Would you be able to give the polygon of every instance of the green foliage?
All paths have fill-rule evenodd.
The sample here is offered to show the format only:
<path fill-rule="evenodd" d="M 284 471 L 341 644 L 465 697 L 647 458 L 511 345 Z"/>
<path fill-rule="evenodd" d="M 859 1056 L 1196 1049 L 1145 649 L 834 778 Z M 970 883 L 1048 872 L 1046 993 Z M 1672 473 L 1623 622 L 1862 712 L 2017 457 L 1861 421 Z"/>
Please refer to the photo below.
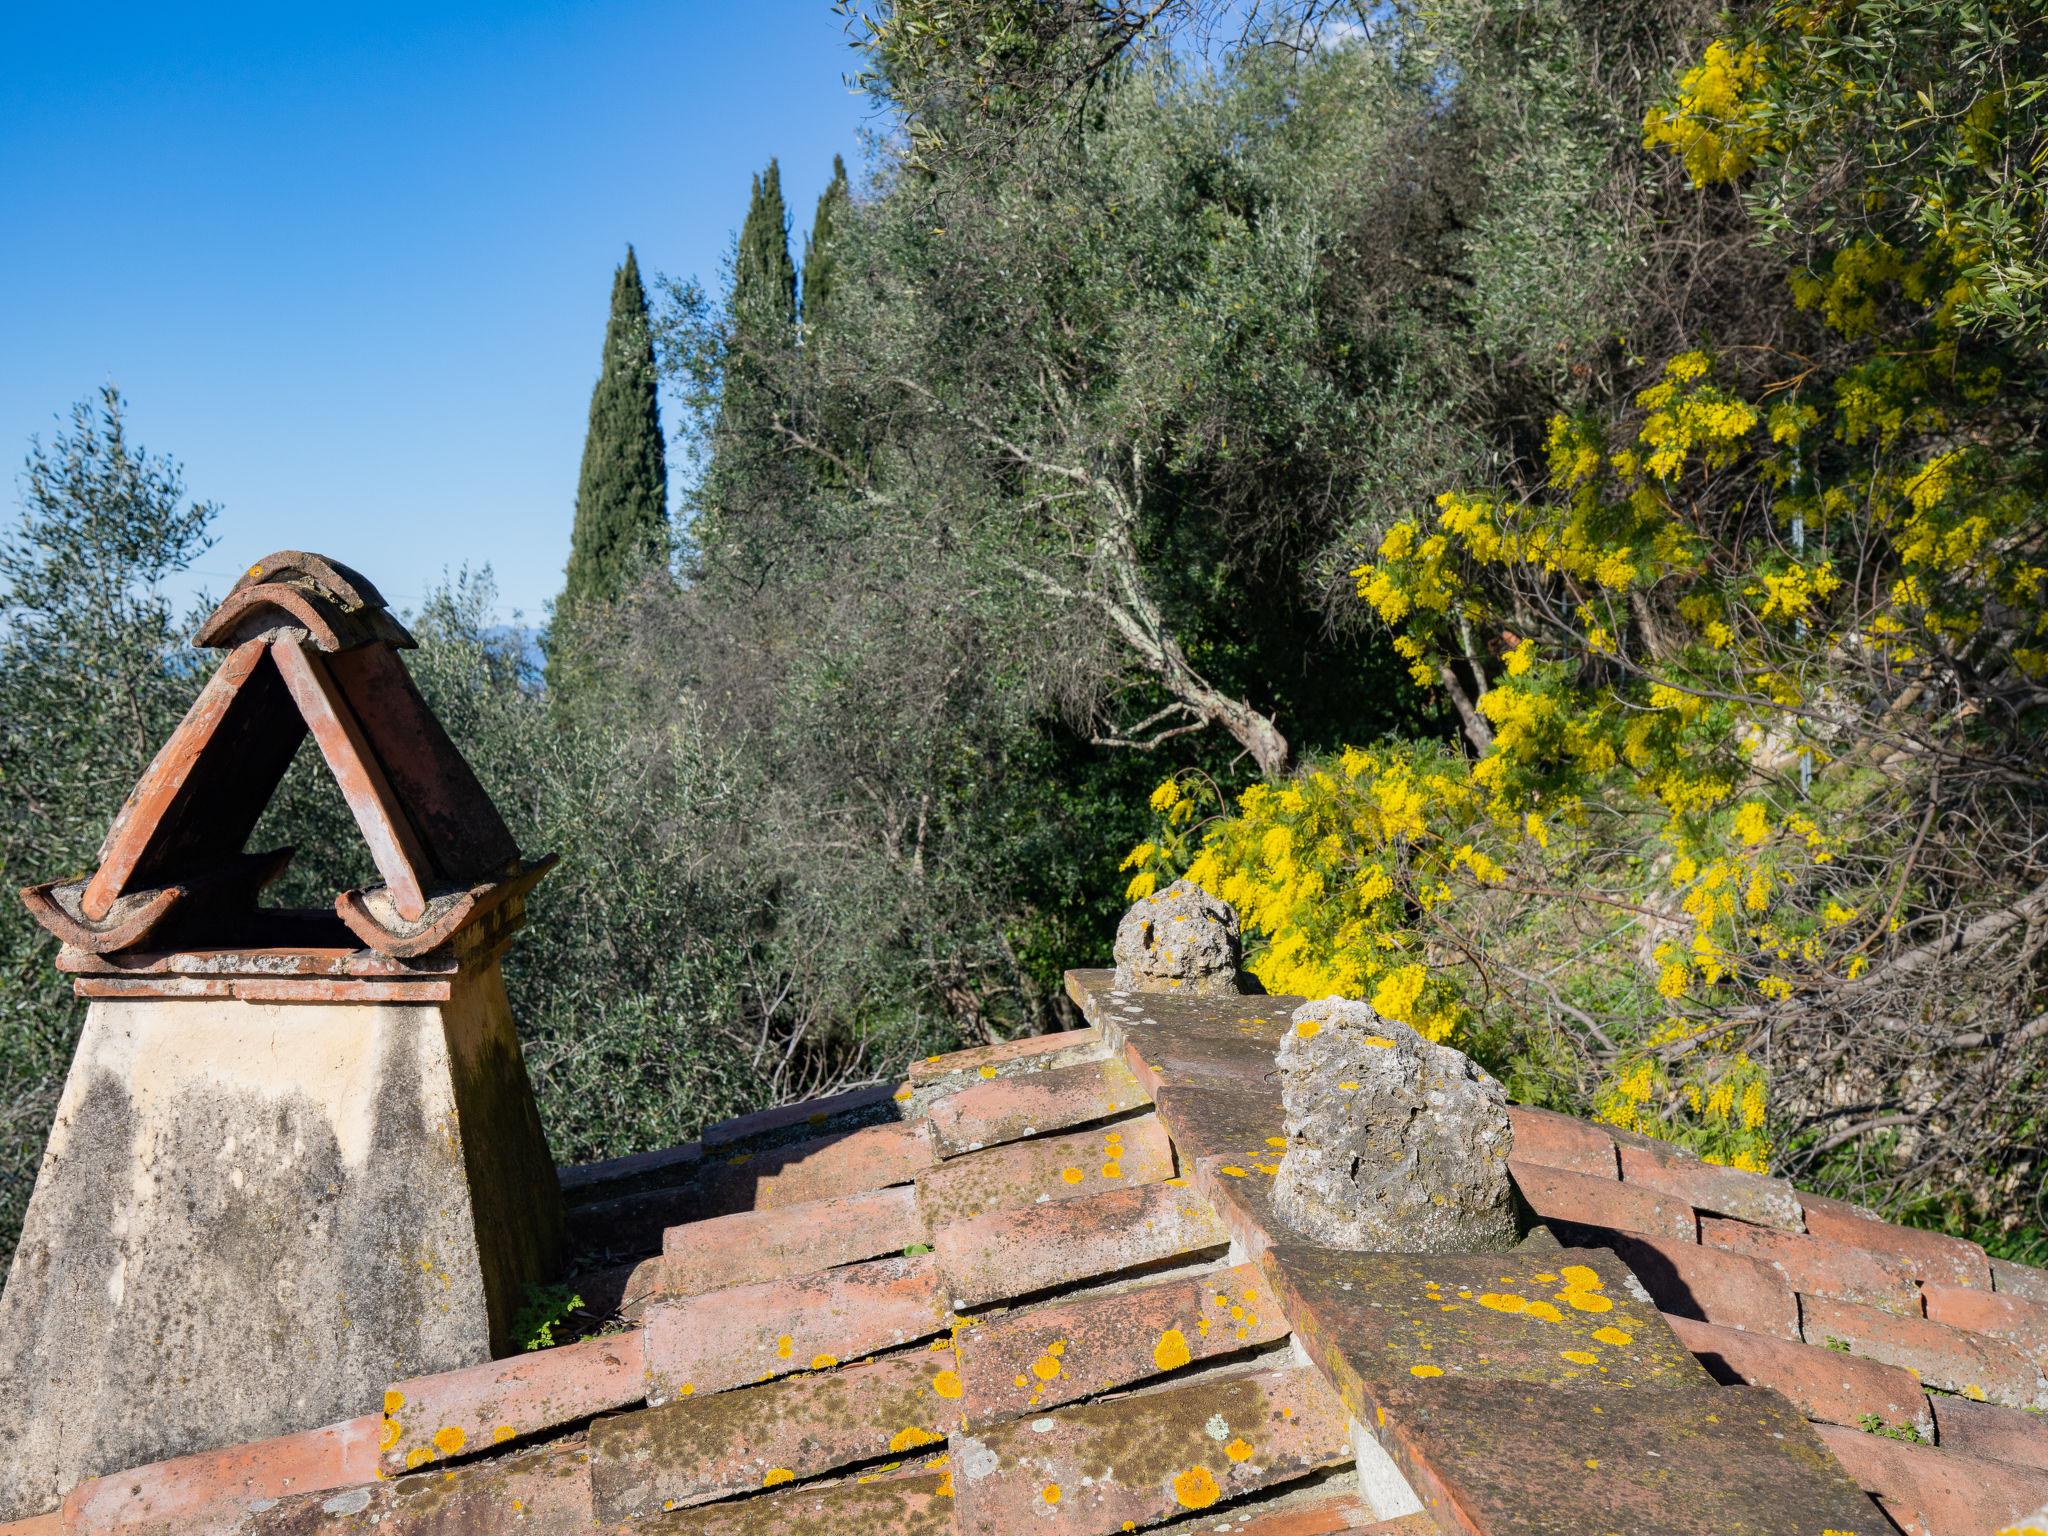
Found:
<path fill-rule="evenodd" d="M 1914 1444 L 1922 1444 L 1922 1436 L 1913 1424 L 1890 1425 L 1881 1416 L 1874 1413 L 1866 1413 L 1859 1418 L 1859 1427 L 1866 1433 Z"/>
<path fill-rule="evenodd" d="M 562 601 L 566 610 L 614 602 L 649 569 L 664 566 L 669 552 L 665 445 L 659 415 L 657 376 L 645 292 L 631 246 L 616 272 L 599 379 L 593 391 L 579 483 L 571 549 Z"/>
<path fill-rule="evenodd" d="M 828 329 L 840 275 L 838 245 L 845 222 L 851 218 L 851 194 L 843 158 L 835 154 L 833 175 L 816 204 L 812 225 L 805 238 L 801 291 L 802 318 L 807 339 Z"/>
<path fill-rule="evenodd" d="M 551 1348 L 570 1340 L 565 1336 L 572 1327 L 571 1317 L 585 1306 L 583 1298 L 568 1285 L 528 1285 L 512 1327 L 512 1336 L 521 1350 L 528 1352 Z"/>

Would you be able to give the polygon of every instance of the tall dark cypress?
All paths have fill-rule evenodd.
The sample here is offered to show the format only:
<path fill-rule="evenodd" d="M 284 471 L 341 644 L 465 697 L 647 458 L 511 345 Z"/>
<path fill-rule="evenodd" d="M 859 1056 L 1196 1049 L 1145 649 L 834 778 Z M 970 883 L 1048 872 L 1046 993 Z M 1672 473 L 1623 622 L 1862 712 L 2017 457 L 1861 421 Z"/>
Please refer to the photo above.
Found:
<path fill-rule="evenodd" d="M 839 268 L 836 245 L 850 207 L 850 190 L 842 157 L 835 155 L 833 176 L 818 201 L 811 230 L 806 238 L 802 274 L 801 314 L 807 332 L 814 334 L 827 327 L 835 297 Z"/>
<path fill-rule="evenodd" d="M 772 350 L 785 345 L 797 314 L 797 273 L 789 252 L 789 218 L 781 188 L 778 163 L 772 158 L 765 172 L 755 178 L 748 212 L 742 227 L 736 256 L 732 302 L 735 339 L 743 348 L 750 345 Z"/>
<path fill-rule="evenodd" d="M 649 565 L 665 561 L 669 550 L 665 456 L 657 394 L 657 379 L 646 296 L 631 246 L 616 272 L 600 374 L 592 395 L 563 600 L 565 609 L 616 600 Z"/>

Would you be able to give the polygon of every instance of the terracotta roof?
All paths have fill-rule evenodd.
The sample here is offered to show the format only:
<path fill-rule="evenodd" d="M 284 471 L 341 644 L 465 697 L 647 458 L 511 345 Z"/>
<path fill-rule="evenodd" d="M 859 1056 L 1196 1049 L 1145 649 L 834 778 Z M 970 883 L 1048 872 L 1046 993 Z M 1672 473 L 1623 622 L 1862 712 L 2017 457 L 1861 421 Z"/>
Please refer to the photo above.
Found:
<path fill-rule="evenodd" d="M 1778 1533 L 1990 1533 L 2048 1500 L 2048 1274 L 1990 1259 L 1973 1243 L 1885 1224 L 1856 1209 L 1554 1113 L 1516 1109 L 1514 1179 L 1546 1229 L 1509 1254 L 1416 1256 L 1345 1253 L 1305 1244 L 1272 1218 L 1268 1191 L 1284 1145 L 1273 1055 L 1294 998 L 1201 999 L 1111 993 L 1108 972 L 1074 972 L 1068 985 L 1094 1027 L 916 1063 L 901 1085 L 729 1122 L 686 1149 L 563 1171 L 588 1296 L 613 1299 L 631 1327 L 541 1352 L 393 1385 L 351 1422 L 100 1478 L 73 1491 L 58 1513 L 4 1531 L 313 1533 L 494 1531 L 1086 1536 L 1166 1525 L 1176 1533 Z M 1389 1522 L 1371 1514 L 1397 1469 L 1427 1507 Z"/>

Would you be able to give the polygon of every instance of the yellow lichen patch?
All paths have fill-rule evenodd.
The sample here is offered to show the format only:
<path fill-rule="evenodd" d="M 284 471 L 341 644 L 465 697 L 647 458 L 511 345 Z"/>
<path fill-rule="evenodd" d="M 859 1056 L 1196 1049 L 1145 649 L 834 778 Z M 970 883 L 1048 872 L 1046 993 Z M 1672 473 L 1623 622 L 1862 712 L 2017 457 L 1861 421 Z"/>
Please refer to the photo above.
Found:
<path fill-rule="evenodd" d="M 1321 1031 L 1321 1025 L 1317 1020 L 1310 1019 L 1297 1022 L 1295 1030 L 1297 1036 L 1305 1040 L 1314 1038 Z"/>
<path fill-rule="evenodd" d="M 1441 1368 L 1433 1365 L 1425 1364 L 1420 1364 L 1410 1367 L 1410 1374 L 1415 1377 L 1425 1379 L 1438 1377 L 1444 1374 Z"/>
<path fill-rule="evenodd" d="M 383 1424 L 380 1441 L 380 1451 L 389 1451 L 402 1436 L 402 1426 L 398 1421 L 387 1418 Z"/>
<path fill-rule="evenodd" d="M 1041 1499 L 1050 1506 L 1058 1504 L 1062 1496 L 1061 1490 L 1057 1484 L 1048 1484 L 1041 1489 Z"/>
<path fill-rule="evenodd" d="M 1056 1358 L 1063 1358 L 1067 1342 L 1063 1339 L 1056 1339 L 1047 1345 L 1047 1353 Z"/>
<path fill-rule="evenodd" d="M 688 1396 L 693 1394 L 695 1389 L 693 1383 L 685 1382 L 679 1389 L 679 1396 Z"/>
<path fill-rule="evenodd" d="M 1265 1139 L 1265 1144 L 1270 1147 L 1279 1148 L 1285 1148 L 1287 1144 L 1285 1138 L 1280 1136 L 1271 1136 Z"/>
<path fill-rule="evenodd" d="M 457 1426 L 445 1426 L 435 1432 L 432 1438 L 435 1448 L 444 1455 L 453 1455 L 459 1453 L 467 1442 L 466 1432 Z"/>
<path fill-rule="evenodd" d="M 1532 1277 L 1533 1282 L 1539 1284 L 1553 1284 L 1559 1282 L 1559 1275 L 1547 1272 L 1539 1272 Z"/>
<path fill-rule="evenodd" d="M 778 1336 L 776 1351 L 777 1358 L 786 1360 L 792 1357 L 794 1350 L 793 1337 L 787 1334 Z"/>
<path fill-rule="evenodd" d="M 763 1487 L 772 1487 L 793 1481 L 795 1477 L 795 1472 L 789 1468 L 770 1468 L 763 1478 Z"/>
<path fill-rule="evenodd" d="M 1592 1352 L 1580 1350 L 1567 1350 L 1561 1352 L 1561 1358 L 1576 1364 L 1585 1365 L 1592 1365 L 1597 1364 L 1598 1356 Z"/>
<path fill-rule="evenodd" d="M 1192 1509 L 1202 1509 L 1214 1504 L 1221 1497 L 1221 1491 L 1213 1474 L 1205 1467 L 1197 1465 L 1177 1475 L 1172 1481 L 1176 1499 L 1182 1506 Z"/>
<path fill-rule="evenodd" d="M 1582 1312 L 1594 1314 L 1604 1313 L 1612 1309 L 1613 1304 L 1610 1299 L 1597 1293 L 1582 1291 L 1565 1291 L 1558 1294 L 1557 1299 Z"/>
<path fill-rule="evenodd" d="M 963 1393 L 963 1384 L 961 1376 L 955 1369 L 941 1370 L 933 1379 L 932 1389 L 936 1395 L 944 1399 L 959 1399 Z"/>
<path fill-rule="evenodd" d="M 836 1357 L 829 1354 L 821 1353 L 811 1359 L 810 1368 L 814 1370 L 823 1370 L 832 1368 L 839 1363 Z"/>
<path fill-rule="evenodd" d="M 383 1413 L 388 1416 L 397 1414 L 404 1406 L 405 1400 L 403 1394 L 394 1390 L 387 1390 L 383 1396 Z"/>
<path fill-rule="evenodd" d="M 1527 1298 L 1515 1293 L 1484 1293 L 1477 1297 L 1478 1304 L 1501 1313 L 1512 1314 L 1524 1312 L 1529 1304 Z"/>
<path fill-rule="evenodd" d="M 901 1428 L 891 1439 L 888 1447 L 891 1452 L 900 1453 L 943 1440 L 943 1436 L 914 1425 Z"/>
<path fill-rule="evenodd" d="M 1596 1340 L 1614 1347 L 1625 1347 L 1632 1343 L 1632 1335 L 1618 1328 L 1610 1326 L 1605 1326 L 1595 1331 L 1592 1336 Z"/>
<path fill-rule="evenodd" d="M 936 1496 L 949 1498 L 954 1496 L 952 1473 L 949 1469 L 943 1475 L 939 1483 L 934 1490 Z"/>
<path fill-rule="evenodd" d="M 1980 1402 L 1987 1401 L 1987 1395 L 1982 1387 L 1974 1384 L 1966 1384 L 1961 1390 L 1961 1395 L 1971 1400 Z"/>
<path fill-rule="evenodd" d="M 1365 1036 L 1363 1044 L 1379 1048 L 1392 1048 L 1394 1044 L 1393 1039 L 1378 1035 Z"/>
<path fill-rule="evenodd" d="M 1249 1459 L 1255 1452 L 1255 1448 L 1247 1441 L 1240 1436 L 1228 1442 L 1224 1448 L 1226 1456 L 1234 1463 L 1241 1463 Z"/>
<path fill-rule="evenodd" d="M 894 1096 L 895 1101 L 900 1102 L 906 1101 L 912 1097 L 913 1090 L 908 1083 L 897 1090 Z"/>
<path fill-rule="evenodd" d="M 1559 1272 L 1559 1276 L 1566 1287 L 1576 1290 L 1599 1290 L 1603 1288 L 1603 1283 L 1597 1272 L 1585 1265 L 1574 1264 L 1563 1266 Z"/>
<path fill-rule="evenodd" d="M 1248 1177 L 1247 1172 L 1244 1168 L 1234 1165 L 1224 1165 L 1219 1169 L 1223 1174 L 1237 1178 Z"/>
<path fill-rule="evenodd" d="M 1523 1314 L 1547 1322 L 1562 1322 L 1562 1313 L 1550 1302 L 1538 1300 L 1528 1303 Z"/>
<path fill-rule="evenodd" d="M 1049 1382 L 1058 1378 L 1062 1369 L 1059 1359 L 1047 1353 L 1033 1361 L 1030 1367 L 1031 1372 L 1042 1381 Z"/>
<path fill-rule="evenodd" d="M 1156 1366 L 1161 1370 L 1177 1369 L 1189 1363 L 1192 1357 L 1190 1348 L 1183 1332 L 1176 1327 L 1165 1331 L 1154 1346 L 1153 1357 Z"/>
<path fill-rule="evenodd" d="M 1599 1462 L 1597 1458 L 1586 1458 L 1584 1463 L 1587 1469 L 1592 1470 L 1597 1470 L 1599 1466 Z"/>
<path fill-rule="evenodd" d="M 1076 1166 L 1069 1166 L 1062 1169 L 1060 1176 L 1065 1183 L 1072 1185 L 1082 1182 L 1085 1177 L 1084 1170 Z"/>
<path fill-rule="evenodd" d="M 979 1075 L 984 1079 L 994 1079 L 997 1074 L 997 1068 L 991 1064 L 984 1064 L 979 1069 Z"/>
<path fill-rule="evenodd" d="M 1106 1179 L 1120 1179 L 1122 1175 L 1120 1163 L 1113 1159 L 1102 1164 L 1101 1176 Z"/>
<path fill-rule="evenodd" d="M 1348 1092 L 1357 1091 L 1360 1085 L 1358 1082 L 1346 1080 L 1339 1083 L 1340 1090 Z"/>
<path fill-rule="evenodd" d="M 515 1437 L 515 1430 L 510 1424 L 500 1423 L 492 1431 L 492 1444 L 500 1444 Z"/>
<path fill-rule="evenodd" d="M 407 1470 L 414 1470 L 435 1458 L 435 1451 L 429 1446 L 414 1446 L 406 1455 L 405 1462 Z"/>

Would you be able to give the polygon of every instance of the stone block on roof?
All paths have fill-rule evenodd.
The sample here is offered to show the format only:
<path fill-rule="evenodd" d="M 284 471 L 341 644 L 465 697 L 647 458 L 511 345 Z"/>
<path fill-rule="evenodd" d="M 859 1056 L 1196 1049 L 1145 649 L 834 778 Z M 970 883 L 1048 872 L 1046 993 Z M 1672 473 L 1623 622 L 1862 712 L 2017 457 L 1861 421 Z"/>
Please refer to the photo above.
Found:
<path fill-rule="evenodd" d="M 732 1286 L 801 1275 L 901 1251 L 926 1239 L 915 1186 L 902 1185 L 790 1206 L 735 1213 L 669 1228 L 664 1236 L 660 1284 L 666 1293 L 681 1296 L 696 1295 Z"/>
<path fill-rule="evenodd" d="M 962 1393 L 952 1351 L 921 1350 L 860 1364 L 800 1374 L 740 1390 L 678 1399 L 666 1405 L 600 1420 L 589 1433 L 596 1512 L 606 1520 L 622 1520 L 810 1478 L 853 1464 L 937 1446 L 960 1425 Z"/>
<path fill-rule="evenodd" d="M 1712 1164 L 1678 1149 L 1655 1143 L 1647 1147 L 1624 1143 L 1618 1146 L 1623 1181 L 1671 1195 L 1704 1212 L 1713 1212 L 1793 1233 L 1804 1231 L 1804 1214 L 1794 1187 L 1785 1180 Z"/>
<path fill-rule="evenodd" d="M 1466 1255 L 1365 1254 L 1283 1242 L 1267 1250 L 1263 1264 L 1302 1346 L 1358 1419 L 1370 1423 L 1389 1398 L 1462 1377 L 1596 1388 L 1652 1385 L 1707 1387 L 1708 1376 L 1655 1310 L 1635 1293 L 1627 1271 L 1610 1252 L 1565 1249 Z"/>
<path fill-rule="evenodd" d="M 1945 1448 L 2048 1472 L 2048 1417 L 1999 1405 L 1944 1393 L 1930 1396 L 1938 1443 Z"/>
<path fill-rule="evenodd" d="M 2048 1501 L 2048 1473 L 1825 1424 L 1817 1432 L 1851 1478 L 1879 1499 L 1890 1516 L 1907 1531 L 1924 1530 L 1931 1536 L 1973 1536 L 1994 1531 Z"/>
<path fill-rule="evenodd" d="M 1697 1241 L 1697 1216 L 1690 1204 L 1682 1199 L 1610 1179 L 1510 1159 L 1510 1174 L 1524 1199 L 1540 1218 L 1558 1228 L 1561 1239 L 1571 1242 L 1574 1236 L 1597 1243 L 1602 1232 L 1625 1232 L 1689 1242 Z"/>
<path fill-rule="evenodd" d="M 1622 1234 L 1609 1245 L 1630 1268 L 1662 1312 L 1793 1340 L 1801 1337 L 1798 1303 L 1784 1275 L 1767 1263 L 1736 1252 L 1688 1243 Z"/>
<path fill-rule="evenodd" d="M 645 1393 L 645 1361 L 640 1330 L 634 1329 L 394 1384 L 384 1395 L 380 1437 L 382 1470 L 391 1476 L 581 1420 L 640 1401 Z"/>
<path fill-rule="evenodd" d="M 1229 1087 L 1258 1083 L 1271 1077 L 1278 1048 L 1287 1030 L 1290 1000 L 1263 996 L 1225 999 L 1201 999 L 1147 994 L 1136 1012 L 1121 1012 L 1119 1028 L 1127 1048 L 1136 1051 L 1163 1083 L 1184 1086 L 1207 1085 Z"/>
<path fill-rule="evenodd" d="M 1120 1060 L 1109 1058 L 976 1083 L 934 1103 L 928 1118 L 938 1150 L 947 1158 L 1021 1138 L 1072 1128 L 1126 1114 L 1149 1105 L 1151 1097 Z"/>
<path fill-rule="evenodd" d="M 949 1160 L 919 1176 L 916 1194 L 926 1222 L 933 1227 L 995 1211 L 1158 1182 L 1175 1175 L 1174 1149 L 1157 1115 L 1146 1115 L 1086 1130 L 1007 1143 Z"/>
<path fill-rule="evenodd" d="M 1674 1316 L 1667 1321 L 1676 1335 L 1719 1382 L 1768 1388 L 1783 1394 L 1810 1419 L 1857 1427 L 1871 1414 L 1892 1429 L 1911 1429 L 1931 1442 L 1935 1436 L 1935 1417 L 1917 1378 L 1900 1368 L 1822 1347 Z"/>
<path fill-rule="evenodd" d="M 1172 1259 L 1227 1247 L 1228 1235 L 1212 1206 L 1193 1189 L 1178 1181 L 1001 1211 L 938 1228 L 932 1239 L 947 1292 L 956 1308 L 976 1307 L 1107 1276 L 1139 1270 Z"/>
<path fill-rule="evenodd" d="M 1809 1234 L 1862 1248 L 1898 1263 L 1917 1279 L 1988 1288 L 1991 1284 L 1989 1260 L 1978 1244 L 1940 1233 L 1886 1223 L 1847 1202 L 1801 1192 L 1800 1197 Z"/>
<path fill-rule="evenodd" d="M 1433 1382 L 1391 1409 L 1383 1437 L 1443 1531 L 1480 1536 L 1571 1536 L 1613 1532 L 1636 1536 L 1819 1536 L 1828 1531 L 1876 1536 L 1875 1512 L 1788 1402 L 1774 1394 L 1749 1388 L 1637 1389 L 1612 1393 L 1458 1379 Z"/>
<path fill-rule="evenodd" d="M 1907 1317 L 1848 1302 L 1804 1295 L 1800 1297 L 1802 1333 L 1808 1343 L 1847 1347 L 1849 1351 L 1910 1370 L 1927 1385 L 2020 1408 L 2048 1408 L 2048 1386 L 2039 1367 L 2018 1351 L 1996 1340 L 1920 1318 Z"/>
<path fill-rule="evenodd" d="M 969 1424 L 976 1429 L 1010 1418 L 1038 1412 L 1286 1337 L 1289 1327 L 1262 1271 L 1256 1265 L 1242 1265 L 1116 1291 L 1084 1296 L 991 1319 L 961 1333 L 958 1342 Z"/>
<path fill-rule="evenodd" d="M 1512 1157 L 1518 1161 L 1612 1180 L 1619 1176 L 1618 1150 L 1612 1137 L 1600 1127 L 1554 1111 L 1511 1105 L 1508 1110 L 1514 1134 Z"/>
<path fill-rule="evenodd" d="M 91 1479 L 70 1490 L 61 1506 L 63 1529 L 79 1536 L 103 1536 L 114 1532 L 197 1533 L 222 1526 L 251 1505 L 300 1493 L 324 1492 L 374 1480 L 382 1425 L 376 1415 L 369 1416 L 285 1436 L 192 1455 Z"/>
<path fill-rule="evenodd" d="M 1233 1090 L 1211 1086 L 1166 1086 L 1155 1096 L 1158 1113 L 1167 1126 L 1185 1168 L 1212 1157 L 1249 1169 L 1260 1163 L 1270 1164 L 1274 1172 L 1285 1148 L 1284 1111 L 1277 1083 L 1260 1081 Z"/>
<path fill-rule="evenodd" d="M 647 1524 L 647 1529 L 669 1536 L 857 1536 L 954 1536 L 952 1475 L 950 1469 L 902 1476 L 858 1478 L 819 1487 L 796 1487 L 755 1498 L 682 1510 Z"/>
<path fill-rule="evenodd" d="M 1350 1459 L 1348 1428 L 1340 1405 L 1312 1372 L 1297 1367 L 1221 1378 L 1061 1410 L 964 1436 L 954 1460 L 960 1536 L 1001 1536 L 1009 1532 L 1044 1531 L 1049 1536 L 1091 1536 L 1154 1523 L 1281 1484 Z"/>
<path fill-rule="evenodd" d="M 1919 1286 L 1904 1266 L 1885 1256 L 1827 1238 L 1790 1233 L 1718 1216 L 1702 1216 L 1700 1223 L 1701 1245 L 1736 1252 L 1772 1265 L 1796 1291 L 1853 1301 L 1916 1316 L 1922 1308 Z"/>
<path fill-rule="evenodd" d="M 644 1324 L 649 1403 L 657 1404 L 695 1393 L 710 1392 L 868 1356 L 936 1334 L 946 1326 L 947 1310 L 933 1257 L 923 1255 L 879 1260 L 792 1279 L 737 1287 L 703 1296 L 656 1303 L 647 1309 Z"/>

